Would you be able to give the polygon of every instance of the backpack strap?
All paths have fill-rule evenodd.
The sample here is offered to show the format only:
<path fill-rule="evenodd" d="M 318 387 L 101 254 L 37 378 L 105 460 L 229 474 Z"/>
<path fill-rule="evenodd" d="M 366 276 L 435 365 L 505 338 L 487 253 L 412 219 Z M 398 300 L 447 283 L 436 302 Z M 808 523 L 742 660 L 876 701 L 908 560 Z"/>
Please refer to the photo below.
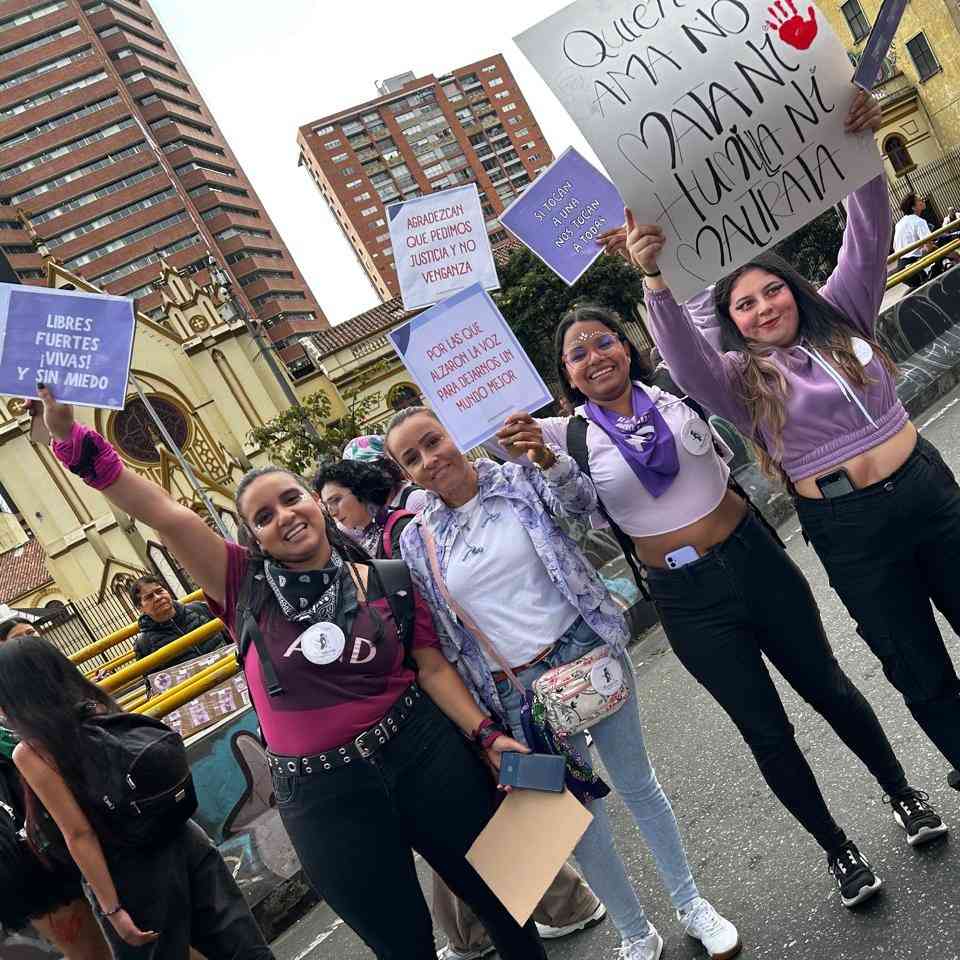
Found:
<path fill-rule="evenodd" d="M 410 496 L 414 493 L 422 489 L 420 486 L 410 483 L 402 491 L 395 506 L 401 509 L 405 509 Z"/>
<path fill-rule="evenodd" d="M 409 569 L 406 563 L 401 560 L 373 560 L 369 563 L 383 596 L 387 601 L 403 647 L 408 664 L 413 664 L 412 656 L 415 614 L 415 600 L 414 589 Z"/>
<path fill-rule="evenodd" d="M 242 669 L 247 651 L 252 641 L 256 650 L 265 687 L 270 697 L 276 697 L 284 693 L 258 623 L 258 617 L 264 605 L 267 587 L 262 560 L 251 559 L 248 563 L 238 595 L 236 606 L 236 620 L 239 625 L 238 650 L 237 657 Z"/>
<path fill-rule="evenodd" d="M 602 516 L 609 526 L 633 574 L 641 594 L 645 601 L 651 600 L 642 572 L 642 567 L 632 540 L 615 522 L 607 510 L 598 492 L 597 497 L 597 506 Z M 575 460 L 584 476 L 590 477 L 589 454 L 586 440 L 589 423 L 585 418 L 575 415 L 568 420 L 566 434 L 567 453 Z"/>
<path fill-rule="evenodd" d="M 377 559 L 394 559 L 396 546 L 400 536 L 407 525 L 416 516 L 413 512 L 400 508 L 395 508 L 390 513 L 385 523 L 381 539 L 381 550 L 382 556 Z"/>

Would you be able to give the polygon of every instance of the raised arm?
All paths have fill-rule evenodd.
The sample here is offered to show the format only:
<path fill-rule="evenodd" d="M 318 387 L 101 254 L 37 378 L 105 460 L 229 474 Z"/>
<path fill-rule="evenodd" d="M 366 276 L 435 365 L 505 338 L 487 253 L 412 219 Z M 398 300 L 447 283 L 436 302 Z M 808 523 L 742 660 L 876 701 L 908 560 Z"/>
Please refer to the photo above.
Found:
<path fill-rule="evenodd" d="M 20 743 L 14 750 L 13 761 L 24 780 L 60 829 L 71 856 L 90 885 L 104 914 L 123 940 L 133 946 L 142 946 L 158 939 L 158 933 L 141 931 L 120 902 L 98 838 L 71 791 L 58 772 L 26 743 Z"/>
<path fill-rule="evenodd" d="M 227 552 L 222 538 L 211 530 L 201 518 L 188 508 L 178 503 L 160 486 L 123 466 L 116 452 L 98 433 L 76 424 L 71 406 L 57 403 L 48 388 L 40 388 L 39 393 L 43 403 L 44 420 L 53 440 L 54 453 L 64 464 L 88 484 L 98 489 L 116 507 L 155 530 L 185 569 L 209 597 L 222 605 L 226 595 Z"/>
<path fill-rule="evenodd" d="M 887 275 L 886 264 L 889 248 L 892 225 L 892 219 L 885 177 L 881 174 L 850 195 L 847 201 L 847 221 L 836 267 L 819 292 L 845 314 L 860 332 L 870 337 L 874 335 L 877 317 L 885 294 Z"/>

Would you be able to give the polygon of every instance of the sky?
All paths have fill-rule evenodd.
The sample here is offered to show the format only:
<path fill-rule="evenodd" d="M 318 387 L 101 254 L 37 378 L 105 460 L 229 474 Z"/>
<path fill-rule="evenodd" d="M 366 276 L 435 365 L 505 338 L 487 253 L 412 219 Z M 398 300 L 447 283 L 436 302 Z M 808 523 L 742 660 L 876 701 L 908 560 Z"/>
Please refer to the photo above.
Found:
<path fill-rule="evenodd" d="M 485 0 L 447 5 L 425 0 L 181 0 L 151 0 L 154 10 L 331 323 L 342 322 L 381 302 L 306 169 L 297 167 L 296 129 L 321 117 L 376 97 L 375 81 L 411 70 L 418 76 L 443 73 L 502 52 L 555 154 L 573 145 L 596 164 L 596 158 L 563 108 L 513 43 L 512 37 L 565 5 L 557 0 Z M 468 20 L 471 8 L 483 14 Z"/>

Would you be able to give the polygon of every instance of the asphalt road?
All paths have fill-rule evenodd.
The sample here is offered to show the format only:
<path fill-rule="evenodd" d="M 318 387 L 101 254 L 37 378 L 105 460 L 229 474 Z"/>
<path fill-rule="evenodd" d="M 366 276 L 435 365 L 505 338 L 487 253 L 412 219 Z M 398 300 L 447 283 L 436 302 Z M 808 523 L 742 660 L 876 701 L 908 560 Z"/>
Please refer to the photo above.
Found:
<path fill-rule="evenodd" d="M 828 633 L 841 664 L 875 708 L 914 785 L 925 789 L 957 837 L 912 850 L 884 804 L 877 784 L 828 727 L 789 687 L 779 682 L 786 708 L 836 819 L 859 844 L 885 882 L 882 892 L 859 911 L 843 909 L 819 848 L 772 797 L 732 723 L 675 660 L 659 630 L 633 650 L 647 747 L 675 809 L 701 891 L 741 928 L 745 960 L 862 960 L 880 957 L 895 960 L 960 960 L 960 821 L 960 796 L 945 785 L 947 765 L 925 738 L 856 632 L 852 621 L 829 586 L 818 558 L 804 543 L 792 518 L 781 531 L 793 556 L 813 585 Z M 706 953 L 680 931 L 646 850 L 620 800 L 611 797 L 610 807 L 622 853 L 650 918 L 665 938 L 664 957 L 670 960 L 704 957 Z M 372 956 L 363 944 L 322 904 L 275 943 L 278 960 L 359 960 Z M 927 412 L 918 424 L 960 477 L 960 393 L 957 389 Z M 609 919 L 594 929 L 547 945 L 551 960 L 580 960 L 615 957 L 619 939 Z M 943 623 L 955 661 L 959 650 L 956 638 Z"/>

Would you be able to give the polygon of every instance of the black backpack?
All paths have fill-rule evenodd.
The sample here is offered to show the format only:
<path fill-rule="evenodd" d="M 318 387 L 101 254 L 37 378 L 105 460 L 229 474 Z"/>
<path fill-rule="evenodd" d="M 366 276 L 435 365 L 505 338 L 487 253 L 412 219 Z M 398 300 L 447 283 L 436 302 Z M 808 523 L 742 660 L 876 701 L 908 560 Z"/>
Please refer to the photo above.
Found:
<path fill-rule="evenodd" d="M 238 660 L 242 668 L 247 651 L 252 643 L 256 649 L 264 684 L 270 697 L 283 695 L 283 689 L 258 624 L 259 615 L 268 601 L 274 600 L 263 570 L 263 560 L 251 558 L 238 594 L 235 617 L 238 633 Z M 401 560 L 370 560 L 364 564 L 372 568 L 367 590 L 367 601 L 386 598 L 405 654 L 405 663 L 415 671 L 416 665 L 412 657 L 412 648 L 415 610 L 413 586 L 408 566 Z"/>
<path fill-rule="evenodd" d="M 86 796 L 77 798 L 105 848 L 148 847 L 169 839 L 197 810 L 198 801 L 182 737 L 158 720 L 140 714 L 123 713 L 93 715 L 82 721 L 81 735 L 85 749 L 87 784 Z M 38 822 L 40 846 L 47 845 L 55 856 L 64 843 L 55 823 L 46 811 L 41 811 Z"/>

